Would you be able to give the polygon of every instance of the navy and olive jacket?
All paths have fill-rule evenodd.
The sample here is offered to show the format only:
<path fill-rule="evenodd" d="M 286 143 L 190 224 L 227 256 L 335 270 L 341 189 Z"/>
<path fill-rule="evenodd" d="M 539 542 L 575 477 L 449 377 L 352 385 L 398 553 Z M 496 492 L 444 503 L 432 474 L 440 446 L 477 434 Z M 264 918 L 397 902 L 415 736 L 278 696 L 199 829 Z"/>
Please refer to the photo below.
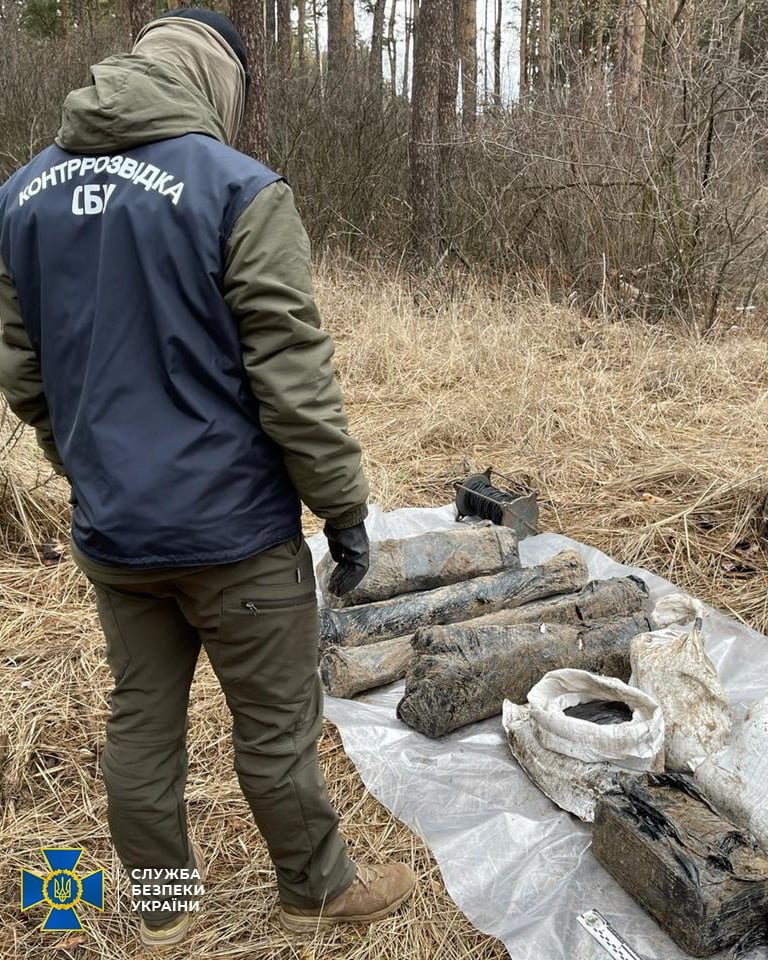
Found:
<path fill-rule="evenodd" d="M 299 533 L 301 497 L 318 515 L 347 526 L 362 519 L 367 491 L 357 444 L 349 435 L 331 362 L 332 343 L 320 328 L 309 277 L 309 249 L 287 185 L 265 167 L 204 133 L 192 133 L 104 153 L 47 148 L 0 187 L 0 387 L 17 413 L 37 428 L 45 451 L 71 481 L 76 503 L 72 536 L 81 553 L 96 561 L 138 568 L 224 563 L 251 555 Z"/>

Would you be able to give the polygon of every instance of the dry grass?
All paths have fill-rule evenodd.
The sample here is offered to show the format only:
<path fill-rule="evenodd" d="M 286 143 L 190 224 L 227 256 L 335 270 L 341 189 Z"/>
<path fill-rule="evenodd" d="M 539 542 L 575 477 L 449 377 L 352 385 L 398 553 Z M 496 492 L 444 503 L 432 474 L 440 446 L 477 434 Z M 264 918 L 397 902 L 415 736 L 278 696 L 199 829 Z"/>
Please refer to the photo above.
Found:
<path fill-rule="evenodd" d="M 545 497 L 543 524 L 600 546 L 619 559 L 643 564 L 761 629 L 765 629 L 768 562 L 754 519 L 764 496 L 768 433 L 768 348 L 759 329 L 729 330 L 706 342 L 665 330 L 588 319 L 530 296 L 483 286 L 477 279 L 454 280 L 452 290 L 324 267 L 318 281 L 319 296 L 338 345 L 338 361 L 354 429 L 364 443 L 375 500 L 386 507 L 445 502 L 464 458 L 529 476 Z M 3 789 L 0 816 L 0 957 L 141 959 L 124 882 L 117 900 L 117 867 L 105 830 L 105 800 L 98 772 L 109 684 L 96 619 L 84 583 L 68 561 L 45 567 L 35 546 L 63 534 L 66 493 L 60 481 L 50 481 L 26 436 L 9 445 L 11 422 L 0 423 L 0 756 Z M 232 769 L 226 710 L 209 668 L 203 664 L 195 683 L 191 721 L 190 818 L 211 865 L 205 911 L 190 948 L 165 953 L 172 960 L 225 957 L 365 960 L 382 957 L 388 960 L 489 960 L 506 956 L 500 944 L 474 931 L 451 904 L 426 848 L 366 794 L 331 728 L 320 746 L 325 770 L 355 856 L 381 860 L 395 855 L 414 863 L 422 882 L 413 908 L 365 933 L 346 932 L 303 944 L 287 940 L 274 923 L 275 895 L 266 851 L 245 810 Z M 90 916 L 85 938 L 39 934 L 40 911 L 23 917 L 16 906 L 18 867 L 39 865 L 39 843 L 81 845 L 110 875 L 109 908 L 103 917 Z"/>

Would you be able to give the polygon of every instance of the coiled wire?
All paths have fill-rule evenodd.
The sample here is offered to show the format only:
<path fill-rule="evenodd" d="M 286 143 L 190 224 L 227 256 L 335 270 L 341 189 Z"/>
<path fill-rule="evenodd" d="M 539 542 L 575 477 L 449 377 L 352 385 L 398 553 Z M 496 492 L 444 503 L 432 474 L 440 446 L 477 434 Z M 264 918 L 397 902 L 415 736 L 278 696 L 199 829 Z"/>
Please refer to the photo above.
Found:
<path fill-rule="evenodd" d="M 511 503 L 519 499 L 519 495 L 501 490 L 491 484 L 486 474 L 477 474 L 469 477 L 458 487 L 456 500 L 459 516 L 475 516 L 489 520 L 498 525 L 503 524 L 503 509 L 501 505 Z"/>

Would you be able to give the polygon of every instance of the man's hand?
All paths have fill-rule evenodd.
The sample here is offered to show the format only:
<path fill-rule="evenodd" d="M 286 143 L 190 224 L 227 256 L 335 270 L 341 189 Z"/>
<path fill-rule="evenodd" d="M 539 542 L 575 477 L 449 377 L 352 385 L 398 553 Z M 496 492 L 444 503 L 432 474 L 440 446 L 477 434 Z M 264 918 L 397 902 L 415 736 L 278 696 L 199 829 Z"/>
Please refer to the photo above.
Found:
<path fill-rule="evenodd" d="M 328 541 L 331 556 L 337 565 L 329 578 L 329 590 L 337 596 L 342 596 L 356 587 L 364 577 L 369 567 L 369 539 L 363 522 L 349 528 L 337 529 L 329 522 L 325 522 L 324 533 Z"/>

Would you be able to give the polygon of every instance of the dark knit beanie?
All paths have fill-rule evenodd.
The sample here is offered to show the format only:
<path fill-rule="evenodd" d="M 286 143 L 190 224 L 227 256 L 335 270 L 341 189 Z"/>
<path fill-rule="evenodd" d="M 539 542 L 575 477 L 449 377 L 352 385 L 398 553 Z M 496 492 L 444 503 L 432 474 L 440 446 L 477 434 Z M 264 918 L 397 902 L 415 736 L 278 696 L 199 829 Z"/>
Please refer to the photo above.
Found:
<path fill-rule="evenodd" d="M 179 17 L 200 22 L 216 31 L 228 44 L 243 67 L 246 78 L 246 92 L 250 83 L 251 78 L 248 68 L 246 47 L 242 37 L 230 19 L 224 15 L 210 9 L 194 7 L 196 8 L 183 8 L 170 10 L 156 20 L 161 20 L 173 17 Z"/>

